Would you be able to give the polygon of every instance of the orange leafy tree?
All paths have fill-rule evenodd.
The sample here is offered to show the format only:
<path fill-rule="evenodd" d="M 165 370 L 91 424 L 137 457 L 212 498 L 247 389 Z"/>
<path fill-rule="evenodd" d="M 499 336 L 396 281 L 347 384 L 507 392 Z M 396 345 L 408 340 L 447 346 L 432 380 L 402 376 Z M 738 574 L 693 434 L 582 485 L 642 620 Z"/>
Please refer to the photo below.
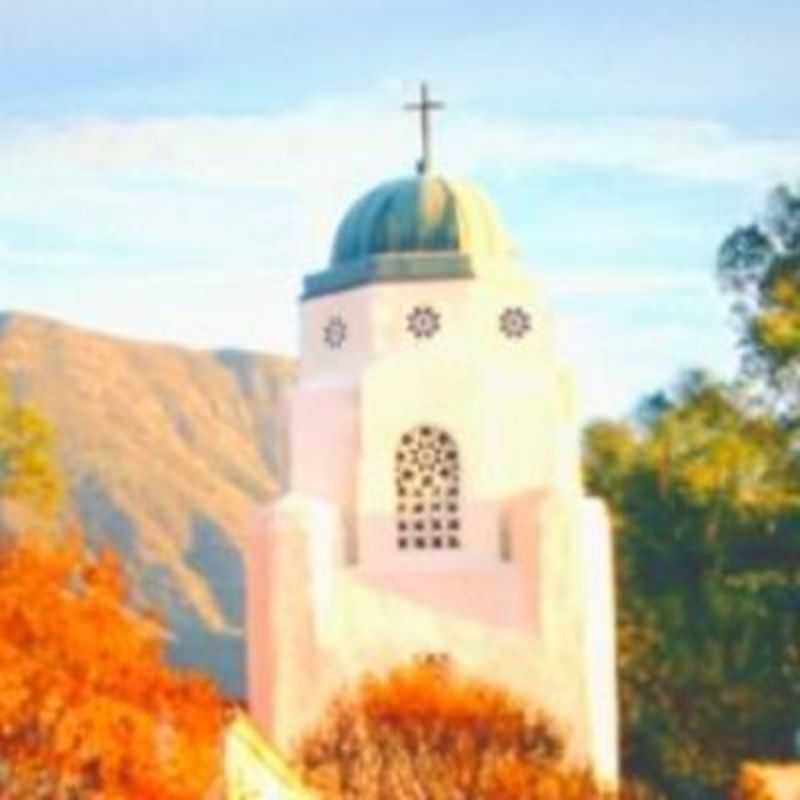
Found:
<path fill-rule="evenodd" d="M 0 543 L 0 796 L 5 800 L 37 797 L 160 800 L 200 799 L 218 770 L 218 743 L 224 716 L 223 702 L 209 679 L 172 670 L 163 661 L 163 633 L 154 616 L 132 611 L 120 563 L 110 552 L 93 558 L 77 533 L 57 540 L 30 533 Z"/>
<path fill-rule="evenodd" d="M 461 676 L 446 664 L 424 661 L 396 668 L 382 680 L 367 676 L 355 692 L 344 693 L 335 699 L 322 723 L 298 744 L 296 763 L 306 782 L 327 798 L 358 798 L 362 800 L 462 800 L 477 798 L 484 800 L 556 800 L 595 800 L 609 796 L 597 788 L 590 775 L 566 767 L 562 761 L 562 744 L 552 725 L 544 717 L 528 718 L 521 702 L 502 689 Z"/>

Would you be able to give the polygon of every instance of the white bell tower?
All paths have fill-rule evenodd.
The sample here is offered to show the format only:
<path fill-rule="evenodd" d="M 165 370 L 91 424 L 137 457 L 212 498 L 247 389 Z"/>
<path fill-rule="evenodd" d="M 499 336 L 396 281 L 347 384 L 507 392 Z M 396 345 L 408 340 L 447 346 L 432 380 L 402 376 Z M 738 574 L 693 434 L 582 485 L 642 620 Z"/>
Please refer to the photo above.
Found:
<path fill-rule="evenodd" d="M 348 526 L 344 562 L 375 581 L 491 624 L 524 625 L 528 615 L 518 597 L 516 557 L 510 538 L 511 517 L 521 494 L 537 488 L 579 493 L 577 429 L 571 381 L 554 354 L 551 316 L 534 284 L 521 270 L 488 202 L 472 185 L 427 175 L 381 185 L 358 202 L 344 219 L 336 240 L 331 268 L 307 279 L 303 305 L 300 373 L 291 412 L 291 484 L 297 491 L 324 499 L 340 509 Z M 493 602 L 482 605 L 474 589 L 474 580 L 492 584 Z"/>
<path fill-rule="evenodd" d="M 471 183 L 430 175 L 427 147 L 417 176 L 381 184 L 355 203 L 340 223 L 328 269 L 305 278 L 299 376 L 291 404 L 290 495 L 258 515 L 247 553 L 249 692 L 254 716 L 283 744 L 314 721 L 333 692 L 347 682 L 422 652 L 448 653 L 456 663 L 529 698 L 562 722 L 572 758 L 610 781 L 616 778 L 616 693 L 611 542 L 602 504 L 583 496 L 579 466 L 579 429 L 571 377 L 554 352 L 552 317 L 534 280 L 522 269 L 489 201 Z"/>

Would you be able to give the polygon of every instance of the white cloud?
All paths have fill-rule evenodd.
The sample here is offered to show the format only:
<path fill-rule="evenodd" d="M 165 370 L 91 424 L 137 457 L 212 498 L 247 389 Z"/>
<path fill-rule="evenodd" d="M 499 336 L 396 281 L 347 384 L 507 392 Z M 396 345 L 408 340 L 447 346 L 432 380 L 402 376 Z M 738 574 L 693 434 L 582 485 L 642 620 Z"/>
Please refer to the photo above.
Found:
<path fill-rule="evenodd" d="M 295 347 L 296 299 L 302 272 L 324 267 L 336 223 L 357 194 L 378 181 L 409 170 L 417 149 L 416 128 L 399 109 L 409 87 L 388 81 L 373 93 L 317 98 L 289 112 L 261 117 L 195 117 L 134 120 L 83 119 L 57 125 L 0 126 L 0 284 L 4 283 L 0 305 L 23 307 L 124 334 L 176 340 L 206 346 L 231 342 L 289 352 Z M 717 123 L 699 120 L 609 120 L 588 126 L 535 124 L 516 119 L 466 119 L 453 114 L 439 132 L 442 167 L 453 174 L 503 169 L 523 183 L 537 169 L 584 168 L 640 173 L 671 180 L 744 183 L 752 188 L 800 172 L 800 140 L 750 139 Z M 581 328 L 568 321 L 568 348 L 591 384 L 591 412 L 615 410 L 643 380 L 663 382 L 687 351 L 719 361 L 721 350 L 692 340 L 697 331 L 646 331 L 632 323 L 605 329 L 593 316 L 590 333 Z M 547 280 L 555 300 L 594 297 L 613 298 L 614 302 L 644 294 L 696 291 L 709 283 L 708 276 L 664 270 L 628 275 L 608 269 L 554 275 Z M 42 290 L 47 274 L 61 277 Z M 613 233 L 621 242 L 629 234 L 620 228 Z M 122 270 L 137 275 L 134 279 L 119 279 Z M 22 229 L 29 240 L 16 246 Z M 610 383 L 608 363 L 616 366 Z"/>
<path fill-rule="evenodd" d="M 113 335 L 175 343 L 201 348 L 236 346 L 254 350 L 292 354 L 297 352 L 297 298 L 300 288 L 299 283 L 293 276 L 280 274 L 268 275 L 254 271 L 237 273 L 193 271 L 186 275 L 153 270 L 141 276 L 121 277 L 99 274 L 79 276 L 75 280 L 50 283 L 44 291 L 20 285 L 3 288 L 1 310 L 29 311 Z"/>
<path fill-rule="evenodd" d="M 619 297 L 635 295 L 683 291 L 696 291 L 706 288 L 710 282 L 709 274 L 698 272 L 674 272 L 667 268 L 658 270 L 649 270 L 645 272 L 624 272 L 612 269 L 599 269 L 590 271 L 578 271 L 562 272 L 546 278 L 546 284 L 550 295 L 557 300 L 591 297 Z"/>
<path fill-rule="evenodd" d="M 397 107 L 404 92 L 398 82 L 384 81 L 376 92 L 314 98 L 291 112 L 260 117 L 225 117 L 201 116 L 120 121 L 100 118 L 0 130 L 0 164 L 5 174 L 81 176 L 102 179 L 132 177 L 181 181 L 213 187 L 230 187 L 292 192 L 335 185 L 351 188 L 409 168 L 416 149 L 416 129 Z M 578 124 L 531 121 L 524 119 L 451 115 L 441 122 L 437 154 L 443 165 L 465 173 L 489 164 L 494 169 L 582 167 L 635 171 L 656 176 L 696 181 L 738 181 L 763 183 L 800 172 L 800 139 L 747 137 L 718 122 L 699 119 L 610 119 Z"/>
<path fill-rule="evenodd" d="M 699 119 L 676 119 L 670 118 L 628 119 L 624 118 L 577 124 L 528 124 L 515 120 L 484 119 L 479 122 L 461 120 L 459 133 L 463 146 L 459 151 L 466 162 L 482 163 L 489 159 L 509 170 L 522 166 L 529 168 L 586 167 L 620 171 L 630 171 L 664 178 L 704 182 L 737 182 L 767 184 L 800 173 L 800 139 L 747 138 L 718 122 Z"/>
<path fill-rule="evenodd" d="M 727 306 L 712 285 L 693 285 L 692 280 L 648 284 L 647 280 L 626 282 L 624 276 L 616 285 L 617 292 L 604 295 L 607 302 L 597 308 L 580 304 L 562 309 L 558 317 L 559 340 L 564 358 L 573 366 L 578 379 L 585 417 L 618 416 L 632 411 L 636 401 L 647 394 L 670 385 L 684 369 L 703 368 L 724 378 L 732 377 L 738 364 L 732 333 L 726 326 Z M 593 291 L 591 284 L 577 287 L 576 298 L 592 298 Z M 557 309 L 561 298 L 555 294 L 554 303 Z"/>
<path fill-rule="evenodd" d="M 0 129 L 0 214 L 43 226 L 68 228 L 73 239 L 105 239 L 112 245 L 132 239 L 139 245 L 187 247 L 208 253 L 211 262 L 223 256 L 315 267 L 324 262 L 335 225 L 349 203 L 367 186 L 407 169 L 417 148 L 415 128 L 397 107 L 405 87 L 386 81 L 376 92 L 314 99 L 292 111 L 265 117 L 194 117 L 132 120 L 84 119 L 56 125 L 8 126 Z M 534 124 L 515 119 L 468 119 L 453 117 L 441 126 L 442 164 L 450 173 L 469 173 L 485 169 L 503 170 L 521 178 L 534 169 L 595 168 L 695 181 L 737 181 L 762 185 L 800 172 L 800 140 L 747 139 L 717 123 L 693 120 L 612 120 L 590 126 Z"/>

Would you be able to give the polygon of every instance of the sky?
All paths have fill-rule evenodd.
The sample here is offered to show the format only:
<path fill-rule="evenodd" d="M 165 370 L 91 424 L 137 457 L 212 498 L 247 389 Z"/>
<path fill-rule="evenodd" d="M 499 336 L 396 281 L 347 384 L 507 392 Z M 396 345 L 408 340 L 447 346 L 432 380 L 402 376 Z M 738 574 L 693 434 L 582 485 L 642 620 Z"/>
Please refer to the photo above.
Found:
<path fill-rule="evenodd" d="M 436 171 L 474 180 L 491 196 L 530 273 L 539 279 L 556 313 L 562 350 L 578 374 L 584 417 L 625 415 L 643 395 L 669 384 L 683 368 L 702 367 L 727 377 L 736 366 L 734 338 L 714 274 L 715 249 L 729 231 L 756 218 L 770 187 L 800 177 L 800 94 L 796 90 L 796 36 L 800 26 L 800 4 L 782 0 L 643 4 L 632 0 L 467 3 L 447 1 L 290 0 L 26 0 L 0 0 L 0 310 L 28 311 L 111 333 L 202 347 L 236 347 L 294 354 L 301 276 L 325 267 L 336 225 L 350 204 L 378 182 L 410 173 L 418 153 L 418 121 L 402 110 L 424 78 L 447 107 L 434 121 L 433 154 Z"/>

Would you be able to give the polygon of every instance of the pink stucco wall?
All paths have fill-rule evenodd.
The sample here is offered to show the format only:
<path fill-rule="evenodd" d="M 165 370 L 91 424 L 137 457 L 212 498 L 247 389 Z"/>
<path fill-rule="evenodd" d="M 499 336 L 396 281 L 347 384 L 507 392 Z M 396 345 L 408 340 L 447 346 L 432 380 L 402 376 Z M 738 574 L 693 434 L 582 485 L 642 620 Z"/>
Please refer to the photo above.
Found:
<path fill-rule="evenodd" d="M 493 564 L 482 567 L 416 568 L 412 565 L 406 568 L 382 571 L 354 570 L 352 577 L 377 590 L 394 593 L 420 605 L 457 618 L 475 621 L 493 628 L 515 630 L 521 633 L 531 633 L 533 625 L 532 609 L 525 602 L 522 572 L 516 564 Z"/>
<path fill-rule="evenodd" d="M 511 689 L 532 707 L 547 710 L 562 726 L 570 758 L 612 781 L 616 775 L 616 688 L 613 659 L 613 632 L 609 649 L 609 583 L 606 572 L 609 535 L 603 519 L 594 514 L 589 531 L 582 527 L 588 518 L 581 510 L 583 500 L 536 494 L 527 498 L 528 514 L 521 513 L 526 501 L 519 499 L 515 519 L 525 527 L 511 530 L 513 547 L 526 548 L 527 556 L 518 563 L 448 572 L 433 567 L 372 572 L 345 565 L 336 558 L 346 534 L 339 515 L 330 505 L 292 496 L 256 519 L 247 550 L 249 679 L 251 712 L 267 734 L 285 749 L 320 719 L 335 692 L 358 681 L 367 672 L 382 672 L 421 653 L 448 653 L 464 671 Z M 587 592 L 586 565 L 599 563 L 604 565 Z M 548 565 L 537 573 L 536 562 Z"/>
<path fill-rule="evenodd" d="M 370 285 L 303 303 L 301 375 L 291 403 L 291 494 L 258 514 L 246 547 L 248 675 L 251 710 L 265 731 L 283 748 L 319 720 L 334 693 L 370 671 L 380 672 L 421 653 L 448 653 L 465 671 L 516 691 L 532 707 L 547 710 L 562 726 L 570 758 L 613 781 L 617 773 L 616 690 L 610 532 L 602 506 L 583 497 L 580 479 L 577 413 L 572 383 L 554 348 L 551 316 L 533 282 L 489 280 L 415 281 Z M 446 433 L 458 447 L 458 548 L 437 550 L 398 546 L 399 489 L 398 444 L 405 433 L 425 424 Z M 433 304 L 442 318 L 441 332 L 428 338 L 409 335 L 407 314 L 420 304 Z M 534 322 L 529 336 L 511 339 L 498 328 L 498 315 L 515 306 L 525 306 Z M 327 347 L 323 331 L 334 315 L 347 324 L 347 338 L 342 347 Z"/>

